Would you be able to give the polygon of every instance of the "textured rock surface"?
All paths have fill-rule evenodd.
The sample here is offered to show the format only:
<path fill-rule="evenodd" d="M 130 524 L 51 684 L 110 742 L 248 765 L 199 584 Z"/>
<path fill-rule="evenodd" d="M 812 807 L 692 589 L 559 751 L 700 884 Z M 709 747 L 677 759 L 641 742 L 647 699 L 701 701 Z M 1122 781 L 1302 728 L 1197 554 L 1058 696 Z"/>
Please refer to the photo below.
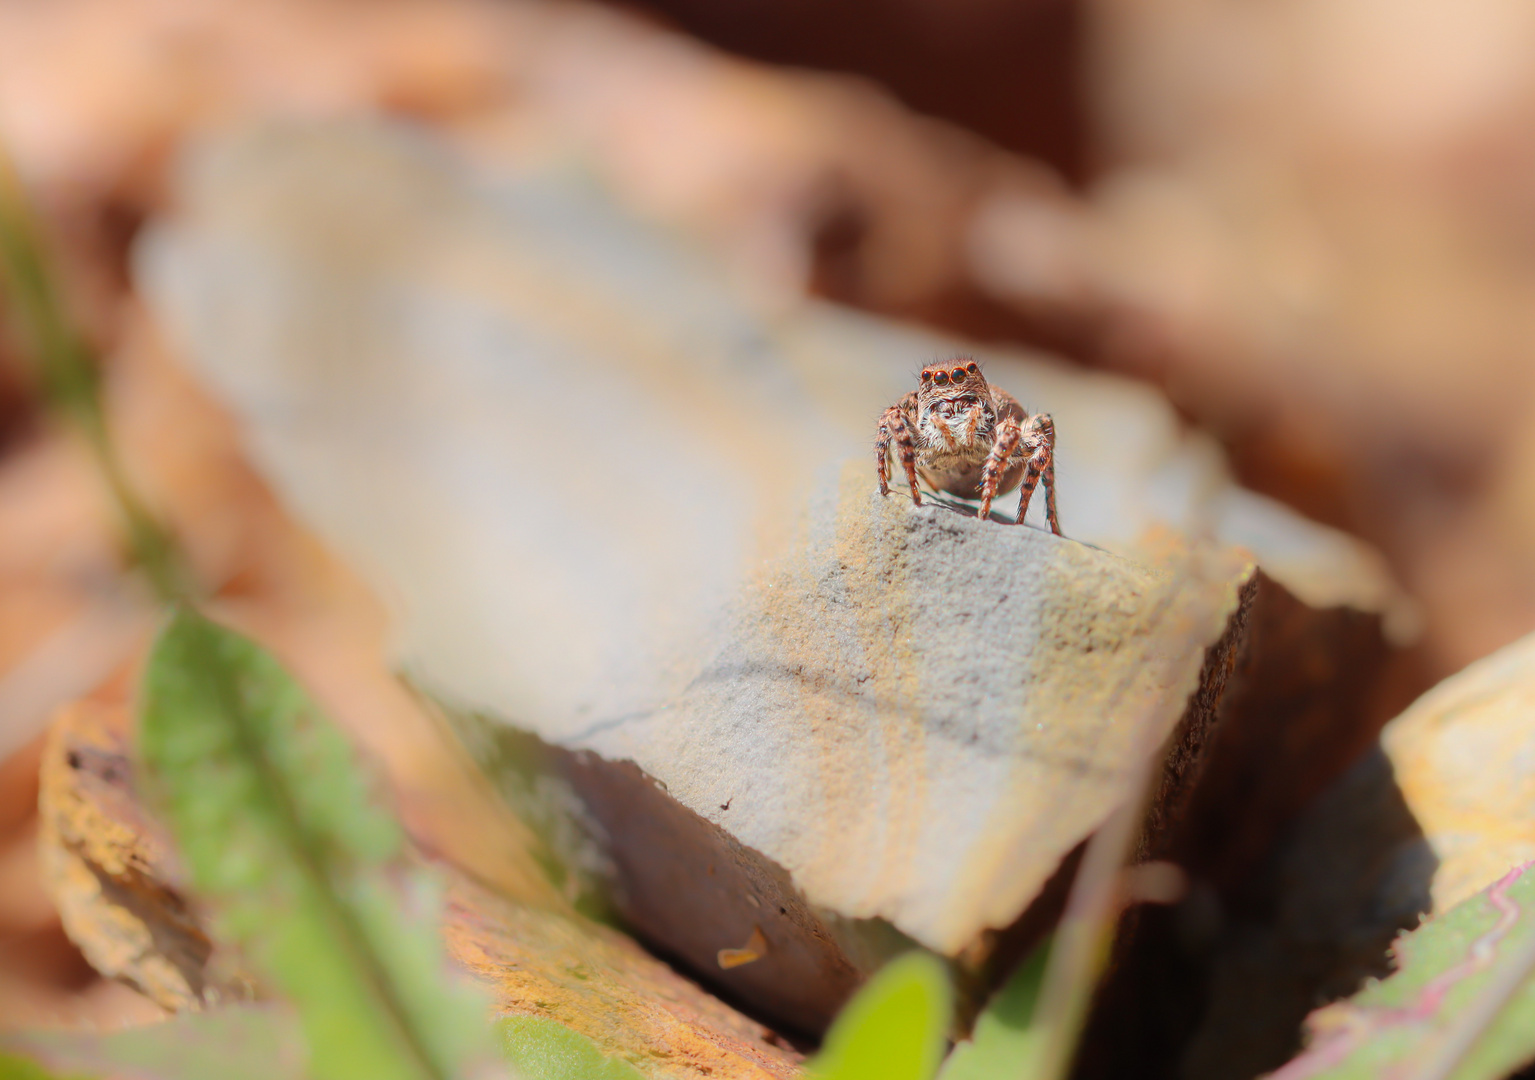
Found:
<path fill-rule="evenodd" d="M 754 1011 L 795 1032 L 814 1033 L 822 1029 L 868 973 L 892 953 L 911 947 L 909 940 L 885 926 L 843 920 L 809 904 L 783 868 L 737 840 L 723 828 L 681 804 L 631 762 L 612 762 L 587 751 L 557 757 L 561 770 L 603 832 L 620 887 L 614 899 L 626 923 L 734 999 L 751 1003 Z M 756 959 L 726 967 L 720 954 L 750 944 Z M 734 804 L 720 803 L 723 817 Z"/>
<path fill-rule="evenodd" d="M 782 1046 L 775 1035 L 688 982 L 619 933 L 569 914 L 506 900 L 465 875 L 442 866 L 450 888 L 443 929 L 452 956 L 490 987 L 499 1012 L 553 1018 L 595 1040 L 605 1053 L 623 1056 L 656 1080 L 692 1080 L 703 1077 L 757 1080 L 798 1076 L 798 1055 Z M 131 721 L 126 703 L 109 693 L 78 703 L 62 713 L 51 729 L 40 801 L 44 825 L 41 852 L 48 883 L 58 900 L 71 937 L 101 971 L 131 982 L 169 1010 L 180 1011 L 250 995 L 250 981 L 217 961 L 197 915 L 181 896 L 169 843 L 138 801 L 127 744 Z"/>
<path fill-rule="evenodd" d="M 671 795 L 787 868 L 813 903 L 851 917 L 881 917 L 930 947 L 955 954 L 986 929 L 1006 926 L 1021 912 L 1062 858 L 1110 812 L 1146 743 L 1140 725 L 1154 726 L 1153 746 L 1168 736 L 1198 683 L 1206 646 L 1215 643 L 1235 605 L 1240 563 L 1214 584 L 1178 577 L 1030 529 L 1006 529 L 934 507 L 921 508 L 871 492 L 860 461 L 816 501 L 804 543 L 767 567 L 732 608 L 725 627 L 675 696 L 655 709 L 616 719 L 574 737 L 609 759 L 630 759 L 665 782 Z M 1188 609 L 1202 587 L 1215 591 L 1204 609 Z"/>
<path fill-rule="evenodd" d="M 673 701 L 584 738 L 598 750 L 569 775 L 612 840 L 629 918 L 699 971 L 713 969 L 715 952 L 762 932 L 770 949 L 756 964 L 714 973 L 717 981 L 802 1029 L 819 1028 L 850 988 L 896 942 L 872 927 L 849 928 L 843 920 L 880 918 L 932 948 L 954 955 L 1019 917 L 1066 855 L 1121 799 L 1129 770 L 1182 721 L 1153 828 L 1173 818 L 1207 742 L 1237 634 L 1222 634 L 1248 596 L 1245 564 L 1215 561 L 1224 577 L 1208 580 L 1156 570 L 1035 530 L 1002 529 L 935 506 L 919 510 L 869 491 L 861 468 L 852 465 L 816 502 L 804 542 L 764 569 L 731 610 L 718 641 Z M 654 796 L 654 786 L 603 761 L 630 760 L 664 780 L 670 799 Z"/>
<path fill-rule="evenodd" d="M 199 370 L 243 419 L 253 454 L 290 505 L 365 573 L 400 612 L 401 656 L 414 678 L 456 707 L 495 716 L 565 748 L 636 763 L 692 814 L 788 872 L 790 891 L 766 862 L 753 879 L 844 918 L 882 917 L 929 946 L 955 953 L 1019 915 L 1060 861 L 1110 810 L 1144 709 L 1157 733 L 1172 730 L 1235 601 L 1244 566 L 1205 572 L 1215 599 L 1194 626 L 1156 617 L 1170 574 L 1136 565 L 1156 529 L 1242 544 L 1309 604 L 1386 608 L 1391 590 L 1370 553 L 1231 485 L 1213 444 L 1182 431 L 1166 402 L 1127 381 L 1067 372 L 1038 357 L 981 352 L 991 378 L 1056 417 L 1064 540 L 875 497 L 867 448 L 877 414 L 907 387 L 913 366 L 967 346 L 812 303 L 764 310 L 681 243 L 643 228 L 585 183 L 543 169 L 479 177 L 413 136 L 378 127 L 273 129 L 213 146 L 185 173 L 181 217 L 156 229 L 139 255 L 140 278 Z M 750 939 L 751 923 L 717 940 L 666 940 L 658 923 L 644 928 L 695 965 Z M 1179 760 L 1180 779 L 1198 773 L 1197 740 Z M 722 978 L 764 979 L 768 966 L 744 965 Z M 825 921 L 798 929 L 826 941 L 840 933 Z"/>

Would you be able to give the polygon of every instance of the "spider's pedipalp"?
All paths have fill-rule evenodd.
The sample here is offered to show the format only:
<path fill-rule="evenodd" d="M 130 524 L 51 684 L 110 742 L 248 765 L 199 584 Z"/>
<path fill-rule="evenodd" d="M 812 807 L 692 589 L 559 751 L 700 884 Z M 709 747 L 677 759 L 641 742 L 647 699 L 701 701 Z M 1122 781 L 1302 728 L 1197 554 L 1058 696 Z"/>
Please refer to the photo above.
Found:
<path fill-rule="evenodd" d="M 975 442 L 978 430 L 985 413 L 984 407 L 978 403 L 971 408 L 967 415 L 965 430 L 965 439 L 967 443 Z"/>
<path fill-rule="evenodd" d="M 959 450 L 959 445 L 948 422 L 943 416 L 934 413 L 929 415 L 928 421 L 943 437 L 951 451 Z"/>

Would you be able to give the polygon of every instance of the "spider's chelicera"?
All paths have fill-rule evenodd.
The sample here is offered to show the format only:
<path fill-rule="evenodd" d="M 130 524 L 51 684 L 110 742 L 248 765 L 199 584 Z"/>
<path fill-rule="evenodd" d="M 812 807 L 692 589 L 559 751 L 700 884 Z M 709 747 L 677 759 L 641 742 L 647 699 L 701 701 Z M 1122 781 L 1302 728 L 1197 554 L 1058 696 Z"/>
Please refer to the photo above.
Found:
<path fill-rule="evenodd" d="M 1021 486 L 1017 522 L 1021 525 L 1034 490 L 1043 481 L 1046 499 L 1046 515 L 1052 532 L 1061 534 L 1056 509 L 1053 455 L 1056 435 L 1049 414 L 1030 415 L 1010 394 L 987 381 L 975 361 L 961 358 L 922 369 L 919 387 L 886 410 L 879 424 L 875 450 L 881 495 L 889 495 L 889 455 L 893 449 L 904 468 L 914 504 L 921 505 L 917 474 L 936 490 L 967 499 L 980 498 L 979 518 L 989 518 L 992 501 L 999 495 Z"/>

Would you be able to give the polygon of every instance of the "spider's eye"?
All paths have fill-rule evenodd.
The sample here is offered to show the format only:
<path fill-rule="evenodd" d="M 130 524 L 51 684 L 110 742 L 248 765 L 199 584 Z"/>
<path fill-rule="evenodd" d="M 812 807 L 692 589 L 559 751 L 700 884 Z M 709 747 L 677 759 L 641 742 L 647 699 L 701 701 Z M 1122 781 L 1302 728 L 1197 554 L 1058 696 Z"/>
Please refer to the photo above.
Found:
<path fill-rule="evenodd" d="M 932 372 L 928 371 L 922 371 L 921 376 L 922 380 L 925 382 L 929 381 L 932 377 Z"/>
<path fill-rule="evenodd" d="M 970 373 L 974 374 L 978 373 L 978 365 L 973 362 L 967 365 L 967 369 Z"/>
<path fill-rule="evenodd" d="M 952 378 L 956 381 L 962 381 L 965 375 L 965 369 L 957 368 L 952 371 Z"/>
<path fill-rule="evenodd" d="M 947 372 L 939 371 L 934 376 L 934 381 L 939 384 L 945 384 L 950 380 Z"/>

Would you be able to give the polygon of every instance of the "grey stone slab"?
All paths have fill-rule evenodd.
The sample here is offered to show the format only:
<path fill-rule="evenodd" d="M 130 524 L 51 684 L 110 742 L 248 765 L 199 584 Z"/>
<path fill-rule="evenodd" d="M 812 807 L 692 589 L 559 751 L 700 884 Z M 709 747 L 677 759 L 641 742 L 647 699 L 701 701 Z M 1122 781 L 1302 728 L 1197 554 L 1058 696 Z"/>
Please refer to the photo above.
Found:
<path fill-rule="evenodd" d="M 690 812 L 780 869 L 812 908 L 842 918 L 879 919 L 950 955 L 1017 917 L 1063 857 L 1112 810 L 1141 725 L 1173 732 L 1237 601 L 1246 563 L 1200 564 L 1197 583 L 1155 565 L 1148 538 L 1161 534 L 1243 546 L 1305 600 L 1383 610 L 1392 590 L 1372 552 L 1233 485 L 1213 442 L 1185 430 L 1155 391 L 1121 379 L 1073 371 L 1036 354 L 985 349 L 814 302 L 764 310 L 687 241 L 636 221 L 580 174 L 542 169 L 480 174 L 415 133 L 378 124 L 273 127 L 212 140 L 182 170 L 179 215 L 152 228 L 137 254 L 138 279 L 195 368 L 240 417 L 252 455 L 289 506 L 358 567 L 398 612 L 400 664 L 441 699 L 532 732 L 552 745 L 634 763 Z M 1056 420 L 1063 539 L 875 495 L 870 447 L 875 421 L 931 357 L 976 354 L 992 379 Z"/>

